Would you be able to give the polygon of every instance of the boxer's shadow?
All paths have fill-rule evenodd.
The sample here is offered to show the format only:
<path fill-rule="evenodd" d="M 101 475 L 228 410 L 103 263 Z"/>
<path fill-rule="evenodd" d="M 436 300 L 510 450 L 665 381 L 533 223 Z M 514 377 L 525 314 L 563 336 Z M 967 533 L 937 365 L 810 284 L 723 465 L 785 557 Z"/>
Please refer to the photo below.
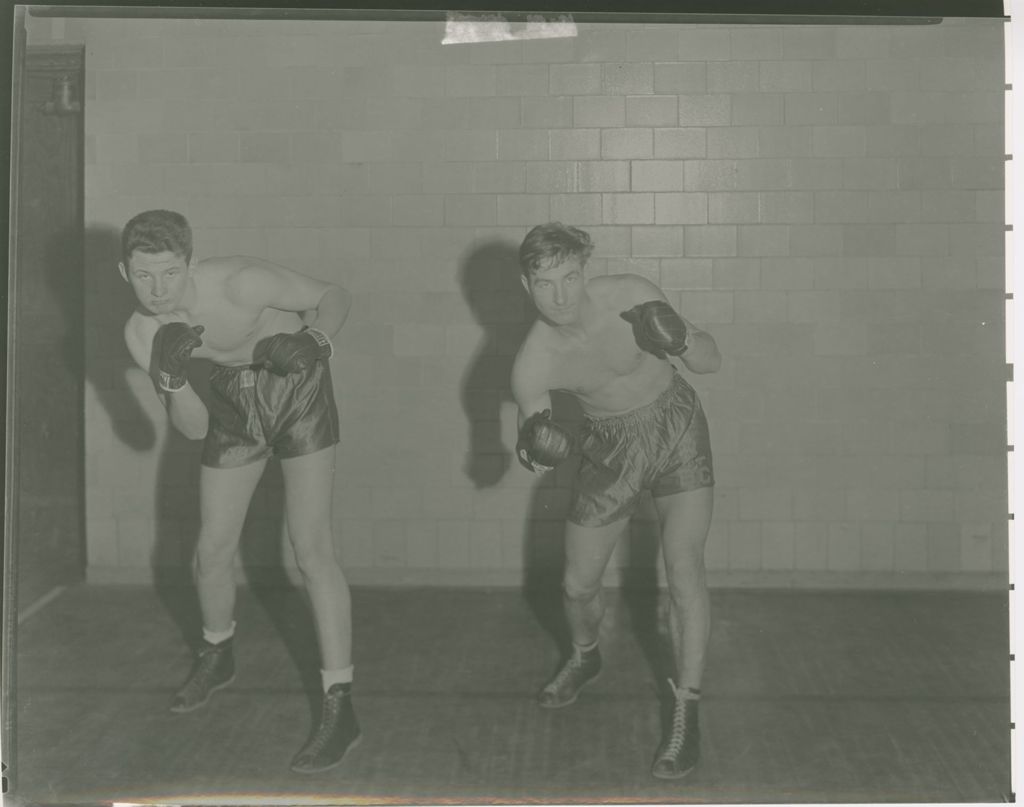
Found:
<path fill-rule="evenodd" d="M 132 374 L 145 374 L 135 363 L 124 344 L 124 325 L 138 304 L 132 288 L 119 274 L 120 232 L 110 227 L 87 227 L 82 235 L 66 233 L 67 240 L 81 239 L 84 300 L 72 300 L 65 290 L 73 283 L 61 258 L 66 246 L 55 240 L 48 265 L 48 278 L 54 290 L 54 298 L 67 301 L 69 329 L 61 351 L 68 368 L 82 373 L 87 392 L 110 421 L 113 439 L 137 453 L 151 452 L 157 444 L 157 427 L 128 380 Z M 157 463 L 154 540 L 150 561 L 156 594 L 183 634 L 191 636 L 197 629 L 198 613 L 191 582 L 190 565 L 198 524 L 197 447 L 171 427 Z M 197 367 L 193 382 L 201 389 L 206 371 Z"/>
<path fill-rule="evenodd" d="M 502 439 L 501 405 L 512 401 L 510 378 L 515 356 L 537 314 L 522 285 L 517 246 L 497 239 L 476 245 L 461 260 L 459 275 L 463 297 L 484 334 L 461 380 L 461 402 L 469 427 L 469 447 L 463 470 L 478 490 L 499 484 L 509 473 L 522 475 L 524 483 L 533 485 L 525 521 L 523 548 L 523 596 L 540 624 L 561 643 L 567 635 L 562 612 L 561 579 L 564 562 L 564 518 L 571 461 L 542 477 L 532 477 L 515 459 L 512 446 L 507 446 Z M 567 396 L 555 396 L 557 416 L 563 416 L 577 404 Z"/>
<path fill-rule="evenodd" d="M 469 447 L 464 465 L 464 472 L 477 489 L 495 486 L 506 476 L 513 462 L 512 450 L 502 441 L 500 416 L 502 404 L 511 400 L 510 375 L 515 355 L 535 317 L 521 283 L 517 247 L 507 242 L 496 240 L 475 245 L 461 261 L 459 275 L 463 296 L 474 318 L 484 333 L 461 379 L 460 398 L 469 429 Z"/>
<path fill-rule="evenodd" d="M 74 300 L 65 292 L 70 280 L 66 272 L 66 261 L 60 259 L 65 250 L 59 239 L 54 242 L 48 273 L 56 298 L 69 304 L 66 321 L 73 324 L 68 330 L 63 349 L 64 360 L 72 371 L 83 373 L 85 383 L 100 406 L 109 417 L 116 438 L 133 450 L 140 452 L 151 450 L 156 442 L 156 428 L 128 384 L 127 373 L 137 367 L 125 347 L 123 332 L 125 323 L 137 304 L 134 293 L 118 272 L 120 257 L 120 233 L 112 228 L 88 227 L 84 233 L 84 300 Z M 78 244 L 81 236 L 70 232 L 66 237 Z M 85 362 L 86 349 L 92 358 Z"/>

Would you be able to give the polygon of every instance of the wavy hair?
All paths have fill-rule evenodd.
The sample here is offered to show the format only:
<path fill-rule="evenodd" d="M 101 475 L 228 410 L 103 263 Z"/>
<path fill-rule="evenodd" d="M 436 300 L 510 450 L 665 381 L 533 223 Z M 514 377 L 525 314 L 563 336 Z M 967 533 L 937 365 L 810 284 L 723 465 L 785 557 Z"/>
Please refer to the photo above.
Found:
<path fill-rule="evenodd" d="M 578 258 L 582 265 L 586 263 L 593 251 L 594 247 L 590 235 L 583 230 L 557 222 L 551 222 L 534 227 L 526 236 L 519 249 L 519 260 L 522 273 L 527 276 L 542 268 L 559 265 L 572 258 Z"/>

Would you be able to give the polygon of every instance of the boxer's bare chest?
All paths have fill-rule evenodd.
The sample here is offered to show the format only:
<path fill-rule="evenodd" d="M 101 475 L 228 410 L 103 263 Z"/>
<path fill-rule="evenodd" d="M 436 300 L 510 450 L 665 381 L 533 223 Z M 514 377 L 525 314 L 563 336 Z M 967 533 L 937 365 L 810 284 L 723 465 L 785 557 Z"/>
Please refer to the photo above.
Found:
<path fill-rule="evenodd" d="M 193 326 L 200 325 L 204 328 L 202 335 L 203 344 L 192 353 L 195 358 L 207 359 L 219 364 L 245 364 L 251 362 L 253 348 L 260 339 L 275 333 L 297 331 L 301 326 L 301 320 L 298 314 L 267 307 L 246 306 L 230 299 L 224 292 L 223 287 L 210 284 L 197 284 L 197 303 L 187 315 L 171 315 L 160 319 L 184 321 Z"/>
<path fill-rule="evenodd" d="M 620 328 L 617 323 L 611 322 L 589 333 L 585 337 L 560 340 L 553 350 L 551 357 L 551 381 L 554 388 L 577 394 L 588 395 L 603 388 L 615 380 L 632 375 L 643 364 L 643 355 L 632 340 L 628 327 Z"/>
<path fill-rule="evenodd" d="M 597 416 L 621 413 L 649 403 L 663 390 L 673 372 L 670 365 L 639 349 L 635 341 L 631 326 L 619 317 L 617 303 L 590 324 L 584 335 L 565 336 L 552 334 L 548 364 L 550 388 L 570 393 L 578 400 L 587 413 Z"/>

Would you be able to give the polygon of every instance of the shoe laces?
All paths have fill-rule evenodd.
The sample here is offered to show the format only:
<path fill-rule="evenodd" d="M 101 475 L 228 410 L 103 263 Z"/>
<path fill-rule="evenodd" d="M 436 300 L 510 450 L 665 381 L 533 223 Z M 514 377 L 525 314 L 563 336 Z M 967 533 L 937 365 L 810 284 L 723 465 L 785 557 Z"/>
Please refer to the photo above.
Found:
<path fill-rule="evenodd" d="M 686 705 L 687 698 L 681 696 L 682 688 L 677 687 L 670 678 L 669 683 L 675 697 L 675 705 L 670 738 L 662 757 L 674 757 L 679 754 L 685 741 L 687 712 Z"/>
<path fill-rule="evenodd" d="M 191 693 L 197 690 L 201 691 L 205 689 L 214 675 L 221 653 L 219 649 L 205 648 L 199 652 L 198 663 L 195 672 L 186 684 L 185 689 Z"/>
<path fill-rule="evenodd" d="M 319 753 L 334 733 L 334 729 L 337 722 L 344 694 L 335 696 L 325 693 L 323 700 L 321 720 L 314 736 L 307 747 L 306 752 L 312 755 Z"/>
<path fill-rule="evenodd" d="M 583 652 L 575 648 L 571 656 L 552 681 L 548 688 L 551 689 L 561 689 L 563 685 L 569 682 L 571 678 L 583 669 L 584 663 L 584 659 Z"/>

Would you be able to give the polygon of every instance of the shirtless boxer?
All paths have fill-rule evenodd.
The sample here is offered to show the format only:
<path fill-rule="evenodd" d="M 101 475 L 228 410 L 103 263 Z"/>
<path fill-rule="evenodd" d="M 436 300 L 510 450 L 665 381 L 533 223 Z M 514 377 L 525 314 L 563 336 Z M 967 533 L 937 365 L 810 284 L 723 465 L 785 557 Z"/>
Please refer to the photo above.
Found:
<path fill-rule="evenodd" d="M 201 521 L 194 570 L 203 621 L 203 636 L 192 672 L 170 703 L 173 712 L 187 712 L 205 705 L 212 693 L 233 682 L 235 671 L 233 648 L 235 589 L 233 563 L 250 500 L 270 456 L 279 457 L 284 479 L 286 520 L 297 563 L 311 601 L 322 661 L 323 703 L 319 726 L 292 762 L 292 771 L 310 773 L 336 766 L 361 733 L 351 703 L 352 680 L 350 590 L 334 551 L 331 522 L 335 446 L 340 438 L 329 364 L 332 338 L 347 319 L 351 301 L 347 290 L 254 258 L 232 257 L 192 261 L 192 230 L 182 214 L 154 209 L 133 217 L 123 229 L 121 273 L 134 289 L 139 305 L 125 325 L 125 342 L 136 363 L 150 374 L 173 425 L 189 439 L 204 440 L 200 473 Z M 189 384 L 186 370 L 190 356 L 212 360 L 209 399 L 205 404 Z"/>
<path fill-rule="evenodd" d="M 714 338 L 674 312 L 660 288 L 642 277 L 627 274 L 585 279 L 584 268 L 593 248 L 589 234 L 555 222 L 532 228 L 519 249 L 523 284 L 540 314 L 517 354 L 512 372 L 512 392 L 519 408 L 520 437 L 516 452 L 524 466 L 542 473 L 566 456 L 574 437 L 552 420 L 550 390 L 565 392 L 578 398 L 586 418 L 577 443 L 581 461 L 572 496 L 565 540 L 564 604 L 573 645 L 571 655 L 538 696 L 541 707 L 567 707 L 600 671 L 599 630 L 604 610 L 600 583 L 616 542 L 625 531 L 643 490 L 651 491 L 660 520 L 662 548 L 669 590 L 669 623 L 677 680 L 669 682 L 675 697 L 672 721 L 656 753 L 651 773 L 658 778 L 678 778 L 692 771 L 699 758 L 698 704 L 710 623 L 703 553 L 712 515 L 714 478 L 708 426 L 698 396 L 668 359 L 678 357 L 692 373 L 717 372 L 721 360 Z"/>

